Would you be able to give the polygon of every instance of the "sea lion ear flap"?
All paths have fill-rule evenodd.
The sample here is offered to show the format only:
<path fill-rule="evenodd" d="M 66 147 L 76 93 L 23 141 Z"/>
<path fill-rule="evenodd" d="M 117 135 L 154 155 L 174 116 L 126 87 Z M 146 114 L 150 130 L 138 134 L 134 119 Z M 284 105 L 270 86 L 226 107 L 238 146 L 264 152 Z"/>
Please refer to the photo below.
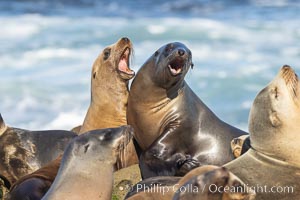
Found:
<path fill-rule="evenodd" d="M 0 136 L 6 131 L 6 127 L 7 128 L 5 123 L 2 117 L 1 113 L 0 112 Z"/>
<path fill-rule="evenodd" d="M 273 127 L 277 127 L 281 125 L 281 122 L 278 116 L 277 117 L 277 112 L 272 112 L 270 115 L 270 120 Z"/>
<path fill-rule="evenodd" d="M 191 69 L 195 68 L 194 67 L 194 63 L 191 63 Z"/>

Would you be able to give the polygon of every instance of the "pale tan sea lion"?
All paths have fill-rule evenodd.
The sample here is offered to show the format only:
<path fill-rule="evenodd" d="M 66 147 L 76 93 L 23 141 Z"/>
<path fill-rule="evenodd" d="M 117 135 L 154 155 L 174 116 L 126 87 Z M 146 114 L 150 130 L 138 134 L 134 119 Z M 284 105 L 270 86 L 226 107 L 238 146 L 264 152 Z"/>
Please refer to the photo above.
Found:
<path fill-rule="evenodd" d="M 84 199 L 95 200 L 107 200 L 111 199 L 113 183 L 113 173 L 118 154 L 123 150 L 131 139 L 132 138 L 133 130 L 130 126 L 121 126 L 123 127 L 96 130 L 90 131 L 75 138 L 65 150 L 58 173 L 51 187 L 42 199 L 45 200 L 80 200 Z"/>
<path fill-rule="evenodd" d="M 256 96 L 250 112 L 249 121 L 249 128 L 251 144 L 252 148 L 242 156 L 224 166 L 235 174 L 248 185 L 255 188 L 257 195 L 256 200 L 272 200 L 276 199 L 285 200 L 300 199 L 300 147 L 299 143 L 300 139 L 300 85 L 297 75 L 291 67 L 284 65 L 281 69 L 276 77 Z"/>
<path fill-rule="evenodd" d="M 93 65 L 91 76 L 91 102 L 82 126 L 80 132 L 81 133 L 99 128 L 116 127 L 127 124 L 126 112 L 128 95 L 129 95 L 128 86 L 129 80 L 133 78 L 135 74 L 129 67 L 130 56 L 133 50 L 131 41 L 127 38 L 122 38 L 116 42 L 116 43 L 105 48 L 95 61 Z"/>
<path fill-rule="evenodd" d="M 130 56 L 133 50 L 132 43 L 128 38 L 124 37 L 119 40 L 115 43 L 105 48 L 95 61 L 93 65 L 91 76 L 91 102 L 81 128 L 79 134 L 92 130 L 104 128 L 115 127 L 128 124 L 126 114 L 129 91 L 128 86 L 129 80 L 133 78 L 135 74 L 129 67 L 130 63 Z M 137 163 L 138 161 L 133 142 L 131 141 L 123 153 L 118 159 L 117 166 L 117 170 Z"/>

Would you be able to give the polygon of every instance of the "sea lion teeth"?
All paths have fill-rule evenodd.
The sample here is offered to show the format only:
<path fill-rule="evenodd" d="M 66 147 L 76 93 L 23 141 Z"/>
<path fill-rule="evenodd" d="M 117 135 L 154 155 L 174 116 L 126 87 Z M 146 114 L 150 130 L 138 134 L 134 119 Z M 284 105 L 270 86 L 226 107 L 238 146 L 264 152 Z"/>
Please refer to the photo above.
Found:
<path fill-rule="evenodd" d="M 129 60 L 130 52 L 130 48 L 127 47 L 121 57 L 118 65 L 118 69 L 122 72 L 129 74 L 134 74 L 134 71 L 129 68 Z"/>

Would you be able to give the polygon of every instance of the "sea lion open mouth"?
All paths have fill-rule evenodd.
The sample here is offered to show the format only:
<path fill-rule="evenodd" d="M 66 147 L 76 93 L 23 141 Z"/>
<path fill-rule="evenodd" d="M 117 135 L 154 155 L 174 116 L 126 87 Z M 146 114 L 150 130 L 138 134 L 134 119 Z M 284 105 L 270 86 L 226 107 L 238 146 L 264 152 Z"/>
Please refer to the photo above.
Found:
<path fill-rule="evenodd" d="M 184 59 L 180 57 L 177 57 L 171 61 L 168 66 L 168 67 L 170 71 L 173 76 L 176 76 L 182 73 L 183 68 L 185 64 Z"/>
<path fill-rule="evenodd" d="M 134 75 L 135 72 L 134 71 L 130 69 L 129 65 L 129 61 L 131 50 L 131 49 L 127 47 L 121 55 L 120 58 L 118 65 L 118 69 L 119 71 L 128 75 Z"/>

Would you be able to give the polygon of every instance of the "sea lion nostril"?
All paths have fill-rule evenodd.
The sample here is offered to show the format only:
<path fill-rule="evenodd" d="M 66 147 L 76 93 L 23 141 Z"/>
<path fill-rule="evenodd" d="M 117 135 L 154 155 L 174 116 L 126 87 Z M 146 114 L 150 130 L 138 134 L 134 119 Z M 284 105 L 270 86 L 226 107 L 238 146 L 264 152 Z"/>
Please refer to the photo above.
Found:
<path fill-rule="evenodd" d="M 292 68 L 288 65 L 284 65 L 282 68 L 282 69 L 287 70 L 291 69 Z"/>
<path fill-rule="evenodd" d="M 181 49 L 178 49 L 178 53 L 181 57 L 182 56 L 185 54 L 185 50 Z"/>
<path fill-rule="evenodd" d="M 129 38 L 125 37 L 123 37 L 122 40 L 126 42 L 129 42 Z"/>

